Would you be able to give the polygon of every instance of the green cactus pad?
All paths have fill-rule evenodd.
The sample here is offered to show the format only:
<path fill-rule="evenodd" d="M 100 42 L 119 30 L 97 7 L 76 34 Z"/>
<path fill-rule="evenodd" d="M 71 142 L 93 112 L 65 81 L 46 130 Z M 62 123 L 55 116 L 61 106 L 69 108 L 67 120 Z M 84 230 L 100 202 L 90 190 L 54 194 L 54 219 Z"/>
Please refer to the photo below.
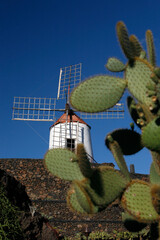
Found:
<path fill-rule="evenodd" d="M 113 58 L 109 58 L 107 63 L 106 66 L 107 69 L 112 72 L 120 72 L 125 70 L 125 66 L 119 59 L 112 57 Z"/>
<path fill-rule="evenodd" d="M 76 194 L 74 189 L 72 188 L 71 190 L 70 188 L 67 194 L 67 204 L 71 210 L 76 211 L 80 213 L 86 213 L 82 207 L 80 205 L 77 199 Z"/>
<path fill-rule="evenodd" d="M 82 214 L 87 214 L 87 213 L 81 206 L 77 199 L 77 197 L 74 189 L 72 188 L 70 189 L 69 190 L 67 194 L 67 204 L 72 211 L 75 211 Z"/>
<path fill-rule="evenodd" d="M 158 184 L 153 184 L 152 186 L 151 184 L 151 189 L 152 203 L 157 213 L 160 215 L 160 185 Z"/>
<path fill-rule="evenodd" d="M 154 73 L 152 73 L 151 76 L 150 76 L 153 81 L 153 82 L 157 84 L 159 81 L 159 80 L 158 76 Z M 154 69 L 154 71 L 155 71 L 155 70 Z"/>
<path fill-rule="evenodd" d="M 143 49 L 139 41 L 135 35 L 131 35 L 129 38 L 130 42 L 131 43 L 134 54 L 134 56 L 135 56 L 139 57 Z"/>
<path fill-rule="evenodd" d="M 157 93 L 157 99 L 160 105 L 160 83 L 158 83 L 157 86 L 157 90 L 156 95 Z M 160 116 L 160 113 L 157 115 Z M 159 109 L 159 111 L 160 111 L 160 110 Z"/>
<path fill-rule="evenodd" d="M 150 184 L 143 181 L 137 180 L 133 180 L 128 186 L 124 192 L 122 196 L 121 201 L 122 205 L 127 212 L 132 216 L 134 217 L 134 219 L 140 222 L 147 223 L 155 221 L 157 221 L 159 217 L 157 213 L 154 208 L 153 204 L 152 203 L 152 199 L 150 191 Z"/>
<path fill-rule="evenodd" d="M 62 149 L 58 148 L 57 149 L 53 149 L 48 151 L 45 156 L 44 160 L 44 164 L 48 171 L 52 173 L 52 174 L 65 180 L 69 180 L 71 181 L 76 179 L 78 180 L 82 180 L 84 177 L 81 172 L 78 164 L 78 160 L 76 155 L 72 152 L 66 149 Z"/>
<path fill-rule="evenodd" d="M 147 30 L 146 33 L 146 38 L 147 48 L 149 60 L 149 61 L 154 67 L 156 64 L 155 49 L 154 45 L 153 36 L 151 30 Z"/>
<path fill-rule="evenodd" d="M 104 75 L 100 75 L 89 79 L 83 82 L 77 87 L 75 88 L 71 94 L 70 101 L 70 102 L 74 108 L 80 111 L 85 112 L 100 112 L 112 107 L 118 102 L 123 94 L 124 90 L 125 90 L 126 84 L 125 80 L 121 78 L 116 78 Z"/>
<path fill-rule="evenodd" d="M 91 200 L 91 199 L 85 189 L 82 182 L 78 181 L 74 181 L 73 184 L 73 188 L 75 191 L 77 199 L 80 205 L 84 210 L 86 213 L 91 214 L 96 213 L 98 211 L 98 207 L 94 206 L 94 205 Z"/>
<path fill-rule="evenodd" d="M 159 67 L 155 67 L 157 68 L 154 68 L 154 72 L 159 79 L 160 77 L 160 68 Z"/>
<path fill-rule="evenodd" d="M 143 103 L 149 106 L 153 104 L 152 99 L 148 97 L 147 94 L 148 88 L 145 86 L 150 83 L 152 84 L 152 80 L 150 77 L 151 74 L 153 69 L 151 65 L 145 60 L 144 59 L 136 58 L 136 59 L 133 64 L 134 65 L 129 64 L 126 69 L 126 79 L 128 82 L 128 88 L 129 90 L 140 103 Z"/>
<path fill-rule="evenodd" d="M 150 168 L 150 182 L 153 184 L 159 184 L 160 186 L 160 176 L 157 171 L 155 167 L 155 165 L 153 161 Z"/>
<path fill-rule="evenodd" d="M 152 158 L 154 166 L 155 169 L 158 175 L 160 175 L 160 153 L 152 151 L 151 152 Z"/>
<path fill-rule="evenodd" d="M 156 84 L 153 82 L 155 81 L 151 82 L 146 85 L 147 89 L 155 92 L 156 90 Z"/>
<path fill-rule="evenodd" d="M 93 171 L 91 167 L 91 165 L 86 152 L 83 144 L 77 144 L 76 155 L 77 153 L 79 167 L 84 177 L 89 178 L 90 178 L 93 172 Z"/>
<path fill-rule="evenodd" d="M 128 32 L 126 27 L 124 23 L 120 21 L 120 22 L 117 23 L 116 28 L 118 38 L 122 49 L 125 55 L 128 59 L 133 59 L 135 57 L 131 42 L 130 43 Z"/>
<path fill-rule="evenodd" d="M 137 122 L 140 117 L 138 112 L 137 107 L 136 109 L 137 104 L 134 99 L 130 96 L 128 97 L 127 98 L 127 106 L 130 114 L 132 118 L 138 127 L 141 128 L 142 126 Z"/>
<path fill-rule="evenodd" d="M 126 186 L 128 181 L 125 178 L 120 172 L 110 167 L 99 167 L 99 168 L 95 170 L 91 178 L 90 177 L 90 182 L 89 184 L 85 184 L 85 188 L 94 204 L 99 206 L 103 208 L 107 206 L 119 197 L 120 197 Z"/>
<path fill-rule="evenodd" d="M 153 120 L 143 128 L 142 133 L 142 144 L 149 149 L 153 151 L 157 151 L 160 152 L 160 117 L 157 118 Z"/>
<path fill-rule="evenodd" d="M 139 58 L 144 59 L 146 59 L 147 61 L 146 52 L 143 50 L 142 50 L 140 55 Z"/>
<path fill-rule="evenodd" d="M 132 216 L 126 212 L 123 212 L 122 215 L 122 220 L 125 227 L 128 231 L 133 232 L 138 232 L 140 231 L 147 226 L 147 224 L 136 221 L 133 217 L 134 216 Z"/>
<path fill-rule="evenodd" d="M 112 153 L 117 164 L 121 171 L 129 182 L 131 180 L 129 171 L 128 170 L 125 160 L 123 156 L 123 154 L 120 146 L 118 142 L 117 141 L 113 141 L 113 142 L 108 141 L 108 138 L 106 138 L 106 145 L 108 145 L 108 147 Z"/>
<path fill-rule="evenodd" d="M 141 143 L 141 135 L 138 133 L 132 130 L 128 129 L 118 129 L 114 131 L 108 134 L 108 135 L 106 136 L 111 135 L 113 139 L 117 142 L 118 142 L 119 145 L 123 154 L 126 155 L 131 155 L 136 153 L 142 149 L 143 147 Z M 110 148 L 108 138 L 107 140 L 107 136 L 105 142 L 108 148 Z"/>

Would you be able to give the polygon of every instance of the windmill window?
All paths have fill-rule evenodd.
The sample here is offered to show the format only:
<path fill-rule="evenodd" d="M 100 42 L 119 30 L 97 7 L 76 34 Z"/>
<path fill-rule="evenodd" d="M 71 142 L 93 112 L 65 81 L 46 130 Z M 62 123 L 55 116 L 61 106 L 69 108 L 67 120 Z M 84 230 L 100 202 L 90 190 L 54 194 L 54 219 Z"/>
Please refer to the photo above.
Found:
<path fill-rule="evenodd" d="M 67 145 L 67 148 L 73 151 L 75 148 L 75 139 L 66 139 L 67 141 L 66 140 Z"/>

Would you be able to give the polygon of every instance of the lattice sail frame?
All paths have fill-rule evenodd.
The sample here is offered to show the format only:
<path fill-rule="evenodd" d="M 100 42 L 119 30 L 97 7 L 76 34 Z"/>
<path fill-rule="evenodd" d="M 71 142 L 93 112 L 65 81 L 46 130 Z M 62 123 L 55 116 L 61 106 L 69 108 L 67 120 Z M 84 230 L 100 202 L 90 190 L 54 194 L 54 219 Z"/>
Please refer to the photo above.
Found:
<path fill-rule="evenodd" d="M 45 98 L 27 97 L 14 97 L 13 108 L 12 116 L 12 120 L 17 120 L 36 121 L 54 121 L 56 120 L 55 116 L 55 112 L 56 98 Z"/>
<path fill-rule="evenodd" d="M 59 81 L 58 90 L 57 99 L 65 99 L 67 93 L 68 97 L 69 97 L 70 92 L 81 82 L 81 76 L 82 64 L 80 63 L 75 65 L 69 65 L 71 66 L 65 67 L 60 69 Z"/>
<path fill-rule="evenodd" d="M 81 81 L 81 77 L 82 65 L 80 62 L 79 64 L 73 65 L 66 67 L 60 69 L 59 81 L 58 90 L 57 99 L 65 99 L 67 94 L 69 100 L 70 91 L 71 92 Z M 106 111 L 99 113 L 83 113 L 79 112 L 80 117 L 83 119 L 123 119 L 124 117 L 124 104 L 122 103 L 117 103 L 114 107 Z"/>
<path fill-rule="evenodd" d="M 14 97 L 12 117 L 12 120 L 16 120 L 37 121 L 56 121 L 55 111 L 64 111 L 64 109 L 56 109 L 56 98 L 47 98 L 27 97 Z M 68 101 L 70 93 L 81 81 L 81 76 L 82 64 L 80 63 L 78 64 L 72 65 L 60 69 L 59 81 L 57 99 L 66 99 Z M 78 112 L 78 113 L 82 119 L 123 119 L 124 117 L 124 104 L 122 103 L 118 103 L 112 108 L 106 111 L 99 113 L 82 113 Z"/>

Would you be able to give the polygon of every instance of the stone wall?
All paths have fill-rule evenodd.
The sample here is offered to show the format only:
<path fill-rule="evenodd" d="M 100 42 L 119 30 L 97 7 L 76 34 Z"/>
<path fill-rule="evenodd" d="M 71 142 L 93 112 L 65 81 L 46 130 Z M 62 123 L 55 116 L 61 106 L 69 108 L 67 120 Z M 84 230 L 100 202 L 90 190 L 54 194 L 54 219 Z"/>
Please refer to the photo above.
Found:
<path fill-rule="evenodd" d="M 114 229 L 119 230 L 125 230 L 121 221 L 121 212 L 122 210 L 117 201 L 115 202 L 104 211 L 93 216 L 84 216 L 73 213 L 67 206 L 66 201 L 66 193 L 70 185 L 70 182 L 64 181 L 58 178 L 51 175 L 44 167 L 42 159 L 0 159 L 0 169 L 5 170 L 8 174 L 12 176 L 26 187 L 26 191 L 37 211 L 42 213 L 49 217 L 51 222 L 52 226 L 62 230 L 62 234 L 67 235 L 71 235 L 76 232 L 80 232 L 86 225 L 93 231 L 94 230 L 100 231 L 101 230 L 110 232 Z M 147 175 L 142 175 L 132 174 L 133 178 L 147 178 Z"/>

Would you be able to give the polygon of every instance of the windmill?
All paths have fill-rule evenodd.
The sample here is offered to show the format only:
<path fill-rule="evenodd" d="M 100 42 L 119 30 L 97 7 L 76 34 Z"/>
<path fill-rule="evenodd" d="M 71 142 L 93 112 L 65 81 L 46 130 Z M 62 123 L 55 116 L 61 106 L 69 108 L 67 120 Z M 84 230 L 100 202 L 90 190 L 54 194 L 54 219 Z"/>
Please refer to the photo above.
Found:
<path fill-rule="evenodd" d="M 52 121 L 53 123 L 50 128 L 49 145 L 49 149 L 56 148 L 69 148 L 72 152 L 76 147 L 77 143 L 83 143 L 90 159 L 90 161 L 93 161 L 93 157 L 91 141 L 90 132 L 90 127 L 83 119 L 115 119 L 124 118 L 124 105 L 121 103 L 117 103 L 115 107 L 102 113 L 79 113 L 79 117 L 75 112 L 70 106 L 69 101 L 69 96 L 72 89 L 78 85 L 81 81 L 81 74 L 82 64 L 80 63 L 75 65 L 71 65 L 60 69 L 58 89 L 57 98 L 48 98 L 26 97 L 14 97 L 13 105 L 12 120 L 37 121 Z M 56 108 L 56 103 L 61 100 L 65 100 L 65 108 Z M 55 112 L 64 112 L 57 121 Z"/>

